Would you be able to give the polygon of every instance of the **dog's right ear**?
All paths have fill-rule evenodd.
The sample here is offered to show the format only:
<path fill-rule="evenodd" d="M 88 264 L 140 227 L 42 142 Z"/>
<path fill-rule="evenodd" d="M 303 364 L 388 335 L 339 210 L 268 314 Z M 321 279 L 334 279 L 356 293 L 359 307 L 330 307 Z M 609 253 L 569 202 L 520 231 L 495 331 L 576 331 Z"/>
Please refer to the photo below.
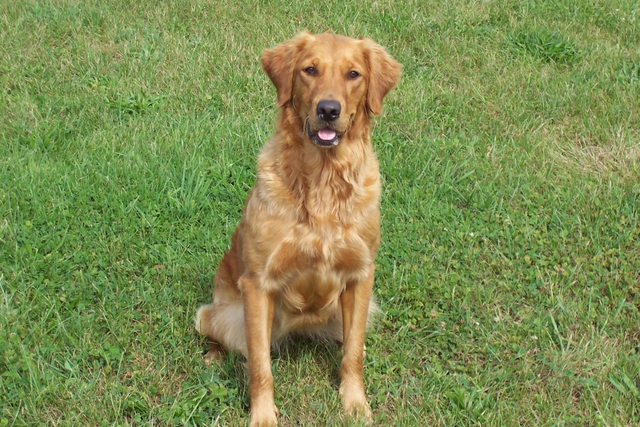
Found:
<path fill-rule="evenodd" d="M 264 49 L 261 58 L 262 67 L 276 88 L 278 97 L 277 106 L 281 107 L 291 100 L 292 95 L 293 77 L 294 69 L 298 54 L 308 42 L 312 41 L 313 37 L 308 31 L 304 31 L 292 39 L 284 42 L 271 49 Z"/>

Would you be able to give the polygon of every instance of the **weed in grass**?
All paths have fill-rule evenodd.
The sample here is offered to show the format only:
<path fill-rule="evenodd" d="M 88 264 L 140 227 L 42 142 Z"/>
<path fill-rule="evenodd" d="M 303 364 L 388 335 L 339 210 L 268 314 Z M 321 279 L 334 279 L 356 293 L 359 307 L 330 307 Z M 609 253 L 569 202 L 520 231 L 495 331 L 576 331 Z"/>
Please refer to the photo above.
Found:
<path fill-rule="evenodd" d="M 618 81 L 626 82 L 636 84 L 640 81 L 640 61 L 636 62 L 631 61 L 623 60 L 620 68 L 616 75 Z"/>
<path fill-rule="evenodd" d="M 134 115 L 148 113 L 157 105 L 161 97 L 156 97 L 148 96 L 138 92 L 134 94 L 130 94 L 126 96 L 122 95 L 119 95 L 115 98 L 108 101 L 109 105 L 119 116 L 126 115 Z"/>
<path fill-rule="evenodd" d="M 535 30 L 533 31 L 524 31 L 511 36 L 510 40 L 515 49 L 521 51 L 547 62 L 564 63 L 571 63 L 576 61 L 580 58 L 580 54 L 575 45 L 566 39 L 564 36 L 557 32 L 544 30 Z"/>

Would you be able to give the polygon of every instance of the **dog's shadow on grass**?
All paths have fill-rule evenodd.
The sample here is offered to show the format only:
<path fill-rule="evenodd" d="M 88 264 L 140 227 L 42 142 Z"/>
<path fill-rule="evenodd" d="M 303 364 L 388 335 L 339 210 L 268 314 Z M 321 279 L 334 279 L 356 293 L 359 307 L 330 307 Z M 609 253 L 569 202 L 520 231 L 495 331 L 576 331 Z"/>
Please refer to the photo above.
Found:
<path fill-rule="evenodd" d="M 323 379 L 328 382 L 334 389 L 338 389 L 340 382 L 339 370 L 342 356 L 342 343 L 315 340 L 307 337 L 295 336 L 271 350 L 272 371 L 274 376 L 274 382 L 276 389 L 286 376 L 290 380 L 292 375 L 298 375 L 290 371 L 301 373 L 305 378 L 296 379 L 302 381 L 316 382 Z M 249 373 L 247 360 L 240 354 L 236 352 L 225 352 L 221 360 L 212 362 L 212 366 L 216 368 L 221 379 L 237 385 L 238 396 L 242 398 L 243 405 L 247 411 L 250 407 L 249 388 Z"/>

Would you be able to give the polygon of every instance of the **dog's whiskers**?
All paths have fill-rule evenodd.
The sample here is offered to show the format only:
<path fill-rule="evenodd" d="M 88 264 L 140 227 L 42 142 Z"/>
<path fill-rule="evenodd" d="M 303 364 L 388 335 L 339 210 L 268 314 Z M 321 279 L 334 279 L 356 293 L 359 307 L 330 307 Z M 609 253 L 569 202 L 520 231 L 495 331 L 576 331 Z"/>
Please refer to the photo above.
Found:
<path fill-rule="evenodd" d="M 306 116 L 304 122 L 303 121 L 303 126 L 302 133 L 305 134 L 307 129 L 307 125 L 309 120 L 309 118 L 310 117 Z"/>

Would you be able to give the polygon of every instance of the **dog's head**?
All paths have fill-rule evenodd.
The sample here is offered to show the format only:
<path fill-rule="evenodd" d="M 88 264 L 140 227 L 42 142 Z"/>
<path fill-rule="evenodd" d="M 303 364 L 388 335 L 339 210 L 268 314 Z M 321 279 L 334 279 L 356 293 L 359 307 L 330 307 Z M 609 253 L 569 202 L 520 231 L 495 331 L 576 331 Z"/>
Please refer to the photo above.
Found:
<path fill-rule="evenodd" d="M 264 50 L 261 59 L 263 68 L 277 89 L 279 107 L 290 106 L 296 110 L 302 120 L 306 135 L 318 146 L 329 147 L 337 145 L 341 137 L 347 133 L 358 115 L 381 114 L 383 97 L 394 87 L 400 76 L 400 65 L 380 46 L 369 39 L 354 39 L 330 33 L 315 35 L 304 32 L 294 38 L 280 44 L 274 48 Z"/>

